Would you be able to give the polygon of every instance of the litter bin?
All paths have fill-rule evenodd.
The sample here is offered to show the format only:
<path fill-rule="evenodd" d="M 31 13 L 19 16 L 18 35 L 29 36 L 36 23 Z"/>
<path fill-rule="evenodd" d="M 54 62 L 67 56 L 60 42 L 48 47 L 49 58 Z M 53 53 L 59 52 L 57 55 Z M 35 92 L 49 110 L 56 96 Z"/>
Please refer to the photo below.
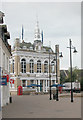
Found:
<path fill-rule="evenodd" d="M 56 98 L 56 94 L 53 94 L 53 98 L 55 101 Z"/>

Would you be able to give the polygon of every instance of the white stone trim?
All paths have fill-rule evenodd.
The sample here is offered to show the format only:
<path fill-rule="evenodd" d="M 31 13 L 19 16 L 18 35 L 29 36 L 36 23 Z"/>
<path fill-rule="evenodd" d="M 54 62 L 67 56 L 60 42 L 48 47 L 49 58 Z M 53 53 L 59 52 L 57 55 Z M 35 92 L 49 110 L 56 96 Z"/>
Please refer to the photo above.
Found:
<path fill-rule="evenodd" d="M 21 60 L 24 59 L 25 59 L 27 63 L 27 59 L 24 55 L 23 57 L 20 57 L 20 62 L 21 64 Z"/>

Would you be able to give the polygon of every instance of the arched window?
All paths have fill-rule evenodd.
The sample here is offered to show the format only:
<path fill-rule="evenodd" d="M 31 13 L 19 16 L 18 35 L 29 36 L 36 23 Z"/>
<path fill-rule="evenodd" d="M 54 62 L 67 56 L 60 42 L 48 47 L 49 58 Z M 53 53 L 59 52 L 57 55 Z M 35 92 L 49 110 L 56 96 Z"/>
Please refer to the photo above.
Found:
<path fill-rule="evenodd" d="M 23 59 L 21 61 L 21 71 L 22 73 L 26 73 L 26 61 L 27 60 Z"/>
<path fill-rule="evenodd" d="M 48 61 L 45 61 L 44 64 L 44 73 L 48 73 Z"/>
<path fill-rule="evenodd" d="M 41 73 L 41 61 L 39 59 L 37 62 L 37 73 Z"/>
<path fill-rule="evenodd" d="M 13 71 L 14 74 L 14 59 L 13 61 L 12 65 Z"/>
<path fill-rule="evenodd" d="M 55 73 L 55 65 L 53 60 L 51 63 L 51 73 Z"/>
<path fill-rule="evenodd" d="M 30 73 L 34 73 L 34 61 L 32 60 L 30 60 L 29 66 L 30 70 Z"/>

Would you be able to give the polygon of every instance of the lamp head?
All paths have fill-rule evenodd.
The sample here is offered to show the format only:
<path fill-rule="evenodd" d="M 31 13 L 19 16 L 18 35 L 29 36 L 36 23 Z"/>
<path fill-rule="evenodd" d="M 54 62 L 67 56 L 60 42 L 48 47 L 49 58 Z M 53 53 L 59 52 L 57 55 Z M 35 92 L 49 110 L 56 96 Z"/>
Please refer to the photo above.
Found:
<path fill-rule="evenodd" d="M 55 57 L 53 60 L 54 61 L 56 61 Z"/>
<path fill-rule="evenodd" d="M 74 53 L 78 52 L 77 51 L 75 47 L 74 48 L 73 54 Z"/>
<path fill-rule="evenodd" d="M 61 53 L 59 57 L 63 57 L 62 52 Z"/>

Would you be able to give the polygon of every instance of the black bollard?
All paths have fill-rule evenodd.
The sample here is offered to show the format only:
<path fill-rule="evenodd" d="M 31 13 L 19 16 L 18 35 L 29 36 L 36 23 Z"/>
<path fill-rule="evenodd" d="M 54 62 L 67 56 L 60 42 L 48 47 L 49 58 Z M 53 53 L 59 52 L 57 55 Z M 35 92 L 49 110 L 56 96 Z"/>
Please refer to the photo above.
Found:
<path fill-rule="evenodd" d="M 12 97 L 10 92 L 10 103 L 12 103 Z"/>

